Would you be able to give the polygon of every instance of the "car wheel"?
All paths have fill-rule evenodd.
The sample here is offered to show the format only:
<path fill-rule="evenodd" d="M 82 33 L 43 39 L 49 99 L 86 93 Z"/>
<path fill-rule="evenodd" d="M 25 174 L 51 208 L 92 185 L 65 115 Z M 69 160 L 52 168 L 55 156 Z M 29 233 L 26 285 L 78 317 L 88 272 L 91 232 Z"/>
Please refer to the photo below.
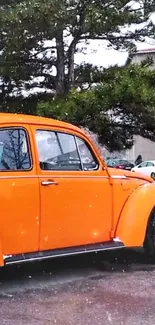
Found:
<path fill-rule="evenodd" d="M 148 258 L 150 258 L 154 260 L 155 262 L 155 207 L 152 212 L 148 221 L 148 223 L 146 233 L 145 239 L 143 247 L 144 247 L 144 250 Z"/>
<path fill-rule="evenodd" d="M 155 173 L 153 171 L 151 174 L 151 178 L 155 181 Z"/>

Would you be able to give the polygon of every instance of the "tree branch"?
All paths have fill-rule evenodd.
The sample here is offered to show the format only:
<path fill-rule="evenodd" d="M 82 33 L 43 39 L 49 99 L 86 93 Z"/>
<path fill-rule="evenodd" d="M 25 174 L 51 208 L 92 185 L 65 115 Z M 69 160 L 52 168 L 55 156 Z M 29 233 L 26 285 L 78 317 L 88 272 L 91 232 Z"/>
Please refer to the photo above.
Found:
<path fill-rule="evenodd" d="M 56 59 L 53 59 L 51 60 L 47 58 L 31 58 L 33 57 L 27 58 L 18 58 L 14 56 L 14 58 L 8 60 L 0 61 L 0 66 L 3 66 L 13 62 L 16 64 L 18 63 L 16 62 L 21 63 L 40 63 L 56 65 Z"/>
<path fill-rule="evenodd" d="M 39 50 L 33 55 L 34 58 L 38 57 L 36 56 L 48 50 L 56 50 L 56 46 L 49 46 L 51 47 L 46 47 Z"/>
<path fill-rule="evenodd" d="M 122 40 L 132 39 L 134 40 L 136 36 L 145 36 L 149 33 L 146 31 L 146 33 L 138 30 L 136 31 L 135 32 L 124 35 L 117 35 L 119 36 L 111 35 L 112 34 L 108 35 L 109 34 L 105 35 L 100 36 L 96 35 L 97 36 L 93 35 L 84 35 L 80 37 L 80 40 L 85 40 L 83 39 L 92 40 L 90 39 L 97 40 L 102 40 L 113 41 L 120 40 L 124 41 Z"/>

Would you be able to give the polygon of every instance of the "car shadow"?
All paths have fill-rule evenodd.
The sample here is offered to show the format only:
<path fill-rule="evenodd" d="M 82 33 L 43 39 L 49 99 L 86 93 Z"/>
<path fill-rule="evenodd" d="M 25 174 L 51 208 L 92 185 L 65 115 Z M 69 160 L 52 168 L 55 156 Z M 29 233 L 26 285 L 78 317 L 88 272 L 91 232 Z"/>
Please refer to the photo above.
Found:
<path fill-rule="evenodd" d="M 137 250 L 125 249 L 121 249 L 116 251 L 110 251 L 95 253 L 91 253 L 77 256 L 56 258 L 45 260 L 38 262 L 33 262 L 20 264 L 10 265 L 0 269 L 0 278 L 9 278 L 11 273 L 12 279 L 20 276 L 27 275 L 31 272 L 31 274 L 48 273 L 50 272 L 55 273 L 63 271 L 62 270 L 69 269 L 74 271 L 74 269 L 81 269 L 90 268 L 101 269 L 111 271 L 113 271 L 113 267 L 115 266 L 115 269 L 118 270 L 125 267 L 126 271 L 130 271 L 131 267 L 135 264 L 143 267 L 146 266 L 149 270 L 150 266 L 155 266 L 152 261 L 147 258 L 142 249 Z"/>

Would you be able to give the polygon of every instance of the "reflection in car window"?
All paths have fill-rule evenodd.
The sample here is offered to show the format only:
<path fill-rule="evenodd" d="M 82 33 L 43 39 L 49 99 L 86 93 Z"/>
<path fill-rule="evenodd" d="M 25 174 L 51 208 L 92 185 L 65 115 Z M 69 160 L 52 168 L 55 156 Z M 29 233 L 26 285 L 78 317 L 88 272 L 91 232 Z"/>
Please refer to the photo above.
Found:
<path fill-rule="evenodd" d="M 74 136 L 69 134 L 51 131 L 40 130 L 36 130 L 36 137 L 39 155 L 40 165 L 41 169 L 48 170 L 81 170 L 81 163 L 76 144 Z"/>
<path fill-rule="evenodd" d="M 62 164 L 64 160 L 64 163 L 68 161 L 71 164 L 80 164 L 80 168 L 81 168 L 81 164 L 80 157 L 79 157 L 75 141 L 75 137 L 71 135 L 63 133 L 57 133 L 58 138 L 61 148 L 62 154 L 59 158 L 59 162 L 60 160 Z"/>
<path fill-rule="evenodd" d="M 36 133 L 36 137 L 39 154 L 40 161 L 46 161 L 51 160 L 60 155 L 61 155 L 61 152 L 60 147 L 57 140 L 56 133 L 54 132 L 41 130 L 37 130 Z"/>
<path fill-rule="evenodd" d="M 84 169 L 87 170 L 97 169 L 98 167 L 98 163 L 94 158 L 90 150 L 85 142 L 81 139 L 77 137 L 76 138 L 76 139 L 80 155 L 80 156 L 82 163 Z"/>
<path fill-rule="evenodd" d="M 24 130 L 15 128 L 9 129 L 1 129 L 0 132 L 0 170 L 26 170 L 30 169 L 31 165 L 30 157 L 29 155 L 27 143 L 26 134 Z"/>

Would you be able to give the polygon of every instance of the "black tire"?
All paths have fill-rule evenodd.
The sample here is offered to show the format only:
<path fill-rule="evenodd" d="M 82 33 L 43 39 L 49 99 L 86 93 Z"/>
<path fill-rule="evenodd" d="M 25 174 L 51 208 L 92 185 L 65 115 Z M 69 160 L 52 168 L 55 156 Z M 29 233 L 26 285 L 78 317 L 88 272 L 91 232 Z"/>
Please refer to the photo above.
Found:
<path fill-rule="evenodd" d="M 149 218 L 147 227 L 145 239 L 143 247 L 147 257 L 154 261 L 155 261 L 155 208 L 154 208 L 151 213 L 150 218 Z"/>
<path fill-rule="evenodd" d="M 151 176 L 151 177 L 155 182 L 155 173 L 153 171 L 150 176 Z"/>

